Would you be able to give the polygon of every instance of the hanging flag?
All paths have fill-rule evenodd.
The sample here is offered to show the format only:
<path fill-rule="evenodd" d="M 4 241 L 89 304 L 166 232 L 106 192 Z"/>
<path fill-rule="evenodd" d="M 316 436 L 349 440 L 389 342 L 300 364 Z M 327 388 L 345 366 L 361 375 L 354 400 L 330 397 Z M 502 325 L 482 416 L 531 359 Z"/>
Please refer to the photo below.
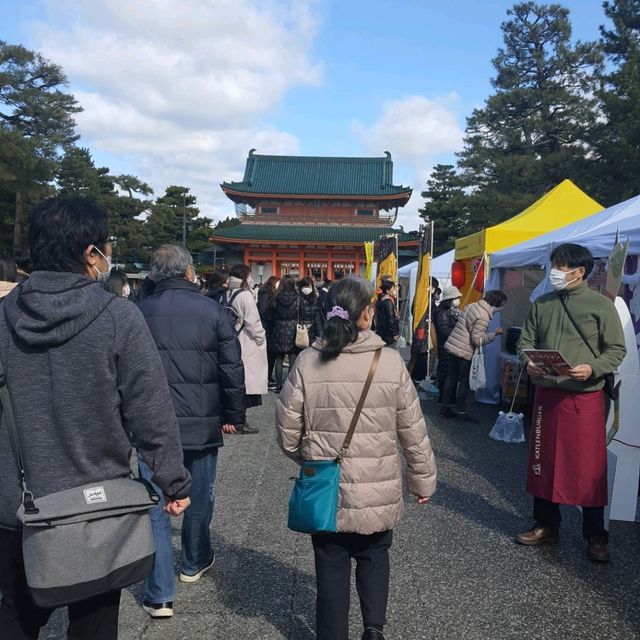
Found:
<path fill-rule="evenodd" d="M 419 324 L 427 315 L 431 299 L 431 261 L 433 230 L 433 221 L 420 228 L 420 238 L 418 260 L 418 269 L 416 283 L 416 289 L 414 297 L 412 309 L 413 319 L 413 331 L 415 332 Z"/>
<path fill-rule="evenodd" d="M 364 242 L 365 255 L 366 259 L 365 279 L 371 281 L 373 272 L 374 256 L 374 250 L 375 242 Z"/>
<path fill-rule="evenodd" d="M 624 271 L 624 267 L 629 248 L 630 240 L 628 237 L 625 244 L 621 244 L 619 236 L 619 230 L 617 229 L 613 248 L 608 258 L 607 275 L 606 287 L 604 292 L 613 302 L 618 295 Z"/>
<path fill-rule="evenodd" d="M 377 262 L 378 266 L 377 271 L 376 284 L 378 288 L 380 287 L 383 277 L 387 277 L 397 284 L 398 280 L 398 240 L 396 235 L 381 237 L 377 243 L 378 257 Z"/>

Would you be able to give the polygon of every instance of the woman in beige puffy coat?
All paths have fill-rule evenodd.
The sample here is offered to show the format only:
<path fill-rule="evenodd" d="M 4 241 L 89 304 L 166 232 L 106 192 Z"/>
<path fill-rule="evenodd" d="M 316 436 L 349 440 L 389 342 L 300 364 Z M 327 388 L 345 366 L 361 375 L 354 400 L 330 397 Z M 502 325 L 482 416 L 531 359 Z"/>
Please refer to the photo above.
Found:
<path fill-rule="evenodd" d="M 373 316 L 373 286 L 362 278 L 348 277 L 333 285 L 328 293 L 327 320 L 322 338 L 300 354 L 276 404 L 277 439 L 285 454 L 297 461 L 335 458 L 343 442 L 376 350 L 383 350 L 350 446 L 342 462 L 336 534 L 312 535 L 316 568 L 317 590 L 316 622 L 318 640 L 347 640 L 351 558 L 357 561 L 356 579 L 365 629 L 363 640 L 383 639 L 389 580 L 389 554 L 393 528 L 399 520 L 403 509 L 401 462 L 398 453 L 398 442 L 406 458 L 409 490 L 424 505 L 435 491 L 436 467 L 417 395 L 401 357 L 396 350 L 384 349 L 385 343 L 370 329 Z"/>
<path fill-rule="evenodd" d="M 488 327 L 496 310 L 503 306 L 507 302 L 507 297 L 502 291 L 496 290 L 487 291 L 483 300 L 469 305 L 463 310 L 454 329 L 445 343 L 444 348 L 449 355 L 449 360 L 446 378 L 444 383 L 441 413 L 448 417 L 454 417 L 469 422 L 477 422 L 476 418 L 467 413 L 467 400 L 469 392 L 469 377 L 473 355 L 477 347 L 486 345 L 494 340 L 496 336 L 502 334 L 502 328 L 498 327 L 495 332 L 488 332 Z"/>

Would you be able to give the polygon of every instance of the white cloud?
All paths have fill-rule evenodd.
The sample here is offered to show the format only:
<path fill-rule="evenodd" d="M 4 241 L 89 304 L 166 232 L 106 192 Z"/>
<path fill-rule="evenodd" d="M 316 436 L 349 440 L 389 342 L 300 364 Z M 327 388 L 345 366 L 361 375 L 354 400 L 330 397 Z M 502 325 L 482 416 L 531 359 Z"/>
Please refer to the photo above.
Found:
<path fill-rule="evenodd" d="M 430 99 L 423 96 L 411 96 L 384 104 L 380 119 L 368 126 L 356 120 L 352 125 L 352 130 L 368 152 L 379 155 L 382 150 L 390 150 L 394 160 L 394 183 L 410 184 L 413 188 L 413 193 L 409 202 L 400 212 L 397 222 L 407 230 L 417 229 L 421 221 L 417 210 L 423 206 L 424 201 L 420 194 L 434 165 L 461 149 L 464 133 L 460 123 L 460 100 L 458 94 L 452 93 L 446 96 Z"/>
<path fill-rule="evenodd" d="M 456 112 L 459 101 L 457 94 L 453 94 L 432 100 L 422 96 L 413 96 L 385 103 L 381 117 L 372 125 L 367 127 L 358 122 L 354 123 L 354 130 L 364 145 L 371 150 L 389 149 L 397 157 L 412 164 L 423 162 L 425 158 L 458 150 L 462 142 L 463 132 L 458 123 Z"/>
<path fill-rule="evenodd" d="M 71 89 L 85 111 L 76 117 L 82 144 L 110 153 L 112 157 L 125 156 L 140 178 L 151 184 L 160 194 L 169 183 L 190 186 L 206 214 L 225 217 L 234 209 L 218 188 L 219 181 L 241 178 L 247 151 L 254 146 L 261 153 L 298 153 L 299 143 L 292 135 L 263 125 L 261 119 L 292 87 L 322 82 L 322 67 L 312 61 L 311 51 L 317 27 L 312 0 L 280 0 L 274 3 L 257 0 L 91 0 L 46 0 L 48 20 L 34 26 L 38 47 L 46 57 L 60 64 L 71 81 Z"/>

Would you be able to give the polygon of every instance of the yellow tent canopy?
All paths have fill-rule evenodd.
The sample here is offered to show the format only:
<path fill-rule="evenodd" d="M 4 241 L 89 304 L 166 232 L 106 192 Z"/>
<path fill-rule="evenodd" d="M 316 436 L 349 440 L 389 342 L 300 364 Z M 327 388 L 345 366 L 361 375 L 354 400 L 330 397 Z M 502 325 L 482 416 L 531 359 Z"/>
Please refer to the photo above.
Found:
<path fill-rule="evenodd" d="M 525 241 L 587 217 L 604 209 L 601 205 L 586 194 L 569 180 L 566 179 L 521 213 L 506 221 L 457 240 L 455 244 L 455 260 L 462 260 L 479 257 L 485 254 L 489 254 Z"/>

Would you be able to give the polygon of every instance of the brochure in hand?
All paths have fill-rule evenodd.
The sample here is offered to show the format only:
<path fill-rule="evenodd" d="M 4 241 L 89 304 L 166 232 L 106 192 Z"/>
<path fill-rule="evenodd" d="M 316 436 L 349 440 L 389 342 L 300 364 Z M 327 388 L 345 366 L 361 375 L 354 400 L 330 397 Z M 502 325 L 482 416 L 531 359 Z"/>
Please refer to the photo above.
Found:
<path fill-rule="evenodd" d="M 567 370 L 573 367 L 560 352 L 555 350 L 544 350 L 526 349 L 522 352 L 537 366 L 545 369 L 545 377 L 567 376 Z"/>

